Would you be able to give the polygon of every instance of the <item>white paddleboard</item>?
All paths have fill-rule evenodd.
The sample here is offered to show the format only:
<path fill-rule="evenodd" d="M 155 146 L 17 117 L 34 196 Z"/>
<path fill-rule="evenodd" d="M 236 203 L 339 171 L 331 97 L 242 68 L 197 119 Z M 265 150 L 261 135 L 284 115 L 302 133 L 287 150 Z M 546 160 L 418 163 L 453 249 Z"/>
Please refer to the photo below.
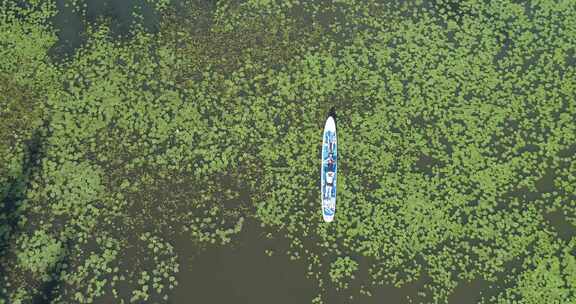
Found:
<path fill-rule="evenodd" d="M 321 178 L 322 215 L 325 222 L 332 222 L 335 216 L 336 194 L 337 170 L 337 157 L 336 122 L 332 114 L 327 119 L 325 125 L 323 134 L 322 151 Z"/>

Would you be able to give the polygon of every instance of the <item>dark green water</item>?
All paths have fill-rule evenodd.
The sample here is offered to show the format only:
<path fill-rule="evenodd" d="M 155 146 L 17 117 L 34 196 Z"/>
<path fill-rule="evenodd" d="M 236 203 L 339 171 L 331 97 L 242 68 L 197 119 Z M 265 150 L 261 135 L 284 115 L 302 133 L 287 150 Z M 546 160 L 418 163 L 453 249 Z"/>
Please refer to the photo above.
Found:
<path fill-rule="evenodd" d="M 91 0 L 86 0 L 85 16 L 72 6 L 65 4 L 69 1 L 61 0 L 57 0 L 58 13 L 53 19 L 53 24 L 58 30 L 58 42 L 51 51 L 53 57 L 61 59 L 73 55 L 76 49 L 82 46 L 85 41 L 85 37 L 86 25 L 105 20 L 109 20 L 110 28 L 112 36 L 116 39 L 121 39 L 129 37 L 130 29 L 136 20 L 134 13 L 142 16 L 142 24 L 147 31 L 154 32 L 158 30 L 159 19 L 159 15 L 147 1 L 137 0 L 109 0 L 105 1 Z"/>

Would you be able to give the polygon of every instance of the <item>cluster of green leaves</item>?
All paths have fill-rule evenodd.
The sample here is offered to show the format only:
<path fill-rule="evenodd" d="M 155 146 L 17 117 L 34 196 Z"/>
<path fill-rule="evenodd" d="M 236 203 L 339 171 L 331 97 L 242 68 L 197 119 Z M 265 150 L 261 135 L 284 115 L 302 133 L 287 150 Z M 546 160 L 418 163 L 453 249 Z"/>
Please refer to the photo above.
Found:
<path fill-rule="evenodd" d="M 348 288 L 348 282 L 355 278 L 354 273 L 357 269 L 358 263 L 349 257 L 339 257 L 331 264 L 330 273 L 330 277 L 333 283 L 336 283 L 337 289 L 344 289 Z"/>
<path fill-rule="evenodd" d="M 116 283 L 114 279 L 113 275 L 117 275 L 120 271 L 118 267 L 113 266 L 121 251 L 120 242 L 114 238 L 103 234 L 91 240 L 96 247 L 88 252 L 84 251 L 77 245 L 73 247 L 73 251 L 69 257 L 70 261 L 67 262 L 66 270 L 61 272 L 60 276 L 56 281 L 58 288 L 53 293 L 51 301 L 58 303 L 68 303 L 72 302 L 83 303 L 91 303 L 106 293 L 109 286 L 113 287 Z M 73 257 L 83 257 L 78 260 L 74 260 Z"/>
<path fill-rule="evenodd" d="M 154 236 L 148 232 L 141 235 L 139 240 L 147 242 L 147 250 L 152 252 L 154 265 L 150 274 L 145 270 L 141 271 L 137 282 L 139 287 L 133 290 L 131 295 L 130 302 L 145 301 L 152 301 L 151 294 L 155 294 L 157 298 L 156 301 L 160 300 L 167 301 L 169 291 L 178 285 L 175 276 L 179 269 L 179 265 L 172 246 L 158 237 Z"/>
<path fill-rule="evenodd" d="M 21 251 L 17 253 L 19 262 L 23 267 L 37 276 L 46 276 L 59 261 L 63 255 L 63 247 L 61 242 L 53 238 L 41 230 L 36 230 L 32 236 L 24 236 L 21 238 L 22 244 L 20 245 Z"/>

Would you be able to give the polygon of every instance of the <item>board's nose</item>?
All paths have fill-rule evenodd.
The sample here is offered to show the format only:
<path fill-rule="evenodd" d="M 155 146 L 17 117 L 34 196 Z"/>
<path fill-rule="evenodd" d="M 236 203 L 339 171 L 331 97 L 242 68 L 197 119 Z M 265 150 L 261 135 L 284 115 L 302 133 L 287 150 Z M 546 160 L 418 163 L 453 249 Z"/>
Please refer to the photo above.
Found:
<path fill-rule="evenodd" d="M 333 118 L 334 117 L 328 117 L 325 127 L 326 131 L 330 131 L 334 132 L 335 130 L 335 122 Z"/>

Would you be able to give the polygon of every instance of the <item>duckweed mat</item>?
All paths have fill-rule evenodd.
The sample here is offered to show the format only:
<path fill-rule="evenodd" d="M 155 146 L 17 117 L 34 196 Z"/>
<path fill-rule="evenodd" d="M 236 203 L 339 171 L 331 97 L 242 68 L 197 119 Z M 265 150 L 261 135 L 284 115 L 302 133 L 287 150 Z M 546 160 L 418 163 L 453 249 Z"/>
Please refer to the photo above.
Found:
<path fill-rule="evenodd" d="M 0 0 L 0 303 L 187 303 L 220 299 L 237 303 L 265 303 L 273 299 L 315 303 L 576 303 L 576 3 L 572 0 L 490 1 L 464 0 L 351 1 L 246 0 L 16 1 Z M 333 106 L 338 113 L 339 153 L 338 199 L 335 222 L 323 223 L 320 211 L 319 183 L 321 132 L 327 110 Z M 268 286 L 264 293 L 253 284 Z M 283 278 L 265 279 L 279 273 Z"/>

